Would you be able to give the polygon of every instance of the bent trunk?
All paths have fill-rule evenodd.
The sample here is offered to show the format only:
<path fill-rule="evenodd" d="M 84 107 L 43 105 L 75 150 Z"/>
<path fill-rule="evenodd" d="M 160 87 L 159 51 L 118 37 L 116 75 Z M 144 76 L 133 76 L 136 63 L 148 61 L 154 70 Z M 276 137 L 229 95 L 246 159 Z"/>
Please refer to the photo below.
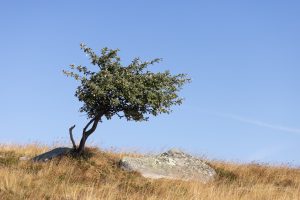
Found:
<path fill-rule="evenodd" d="M 76 153 L 81 154 L 84 152 L 85 145 L 87 138 L 84 133 L 83 133 L 82 137 L 80 141 L 80 143 L 77 149 L 76 148 Z"/>
<path fill-rule="evenodd" d="M 82 137 L 80 141 L 80 143 L 77 149 L 76 148 L 76 152 L 77 154 L 81 154 L 83 153 L 85 148 L 85 144 L 87 140 L 87 139 L 96 129 L 99 122 L 101 118 L 100 114 L 99 116 L 94 117 L 93 119 L 89 121 L 89 122 L 85 127 L 83 130 Z M 86 129 L 93 123 L 92 127 L 88 130 Z"/>
<path fill-rule="evenodd" d="M 78 148 L 76 149 L 76 153 L 78 154 L 82 154 L 84 152 L 85 146 L 87 139 L 95 130 L 94 130 L 90 132 L 83 132 L 82 137 L 79 144 Z"/>
<path fill-rule="evenodd" d="M 79 144 L 78 148 L 77 148 L 74 140 L 72 131 L 75 127 L 75 125 L 69 128 L 69 132 L 71 141 L 73 145 L 74 153 L 79 155 L 83 153 L 84 152 L 85 144 L 87 140 L 87 139 L 96 129 L 99 122 L 100 120 L 101 122 L 101 117 L 102 117 L 101 113 L 99 114 L 90 120 L 84 128 L 82 133 L 82 137 Z M 91 128 L 88 130 L 87 130 L 91 124 L 93 124 Z"/>

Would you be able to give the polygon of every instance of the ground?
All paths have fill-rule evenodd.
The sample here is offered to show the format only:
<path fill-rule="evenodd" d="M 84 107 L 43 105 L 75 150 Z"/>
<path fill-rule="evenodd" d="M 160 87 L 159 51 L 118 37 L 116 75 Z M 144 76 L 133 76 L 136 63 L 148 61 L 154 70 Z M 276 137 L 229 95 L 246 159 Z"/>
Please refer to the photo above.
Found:
<path fill-rule="evenodd" d="M 139 200 L 146 199 L 169 200 L 177 199 L 230 200 L 247 199 L 245 200 L 264 199 L 269 200 L 300 199 L 300 169 L 287 166 L 272 166 L 265 164 L 239 164 L 226 162 L 207 160 L 208 163 L 217 170 L 218 175 L 215 180 L 207 184 L 203 184 L 195 182 L 168 180 L 154 180 L 143 178 L 137 173 L 127 172 L 119 168 L 119 161 L 124 155 L 141 156 L 136 154 L 128 154 L 117 152 L 103 151 L 96 148 L 90 148 L 84 158 L 76 158 L 66 157 L 54 159 L 51 161 L 43 163 L 34 163 L 30 161 L 20 161 L 18 157 L 25 156 L 31 157 L 44 152 L 50 148 L 38 145 L 27 145 L 23 146 L 13 145 L 0 145 L 0 199 L 54 199 L 75 200 L 104 199 L 113 200 L 134 199 Z"/>

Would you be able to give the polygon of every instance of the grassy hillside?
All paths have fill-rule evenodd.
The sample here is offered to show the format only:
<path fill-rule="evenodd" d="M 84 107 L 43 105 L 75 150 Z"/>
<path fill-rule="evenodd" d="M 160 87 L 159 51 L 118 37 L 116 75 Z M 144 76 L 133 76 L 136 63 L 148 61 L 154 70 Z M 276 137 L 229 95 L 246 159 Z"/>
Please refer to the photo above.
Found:
<path fill-rule="evenodd" d="M 33 163 L 29 161 L 19 161 L 19 156 L 34 156 L 47 150 L 47 147 L 43 147 L 34 145 L 22 146 L 6 146 L 0 146 L 0 199 L 79 199 L 133 199 L 140 200 L 145 199 L 158 200 L 179 199 L 227 200 L 244 199 L 250 200 L 259 199 L 273 200 L 280 199 L 300 199 L 300 169 L 294 169 L 286 167 L 278 167 L 264 166 L 256 164 L 249 164 L 245 165 L 212 161 L 207 162 L 212 166 L 217 169 L 218 175 L 216 180 L 208 184 L 204 184 L 193 182 L 162 180 L 154 180 L 143 178 L 137 173 L 131 173 L 121 170 L 118 166 L 118 161 L 124 154 L 109 152 L 104 152 L 97 149 L 90 149 L 85 158 L 77 159 L 67 157 L 60 159 L 55 159 L 46 163 Z"/>

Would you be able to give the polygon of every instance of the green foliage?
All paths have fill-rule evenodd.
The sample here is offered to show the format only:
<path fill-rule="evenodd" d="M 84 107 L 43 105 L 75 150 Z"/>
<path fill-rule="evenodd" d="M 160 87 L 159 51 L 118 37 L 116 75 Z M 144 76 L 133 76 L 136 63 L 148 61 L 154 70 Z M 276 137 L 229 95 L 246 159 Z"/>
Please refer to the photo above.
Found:
<path fill-rule="evenodd" d="M 108 119 L 115 115 L 119 116 L 120 118 L 124 117 L 128 120 L 142 121 L 147 120 L 149 115 L 157 115 L 161 113 L 169 113 L 171 106 L 181 104 L 183 99 L 178 96 L 179 91 L 185 83 L 190 81 L 185 74 L 172 75 L 169 71 L 154 73 L 148 70 L 149 66 L 161 61 L 161 59 L 155 59 L 151 61 L 142 62 L 139 58 L 135 58 L 128 66 L 123 66 L 117 50 L 103 48 L 100 55 L 96 55 L 92 49 L 81 43 L 81 48 L 89 57 L 92 65 L 98 66 L 94 72 L 90 70 L 85 66 L 80 66 L 70 65 L 72 71 L 64 71 L 65 74 L 74 78 L 82 83 L 77 88 L 75 95 L 83 104 L 79 111 L 87 113 L 89 119 L 104 116 Z"/>

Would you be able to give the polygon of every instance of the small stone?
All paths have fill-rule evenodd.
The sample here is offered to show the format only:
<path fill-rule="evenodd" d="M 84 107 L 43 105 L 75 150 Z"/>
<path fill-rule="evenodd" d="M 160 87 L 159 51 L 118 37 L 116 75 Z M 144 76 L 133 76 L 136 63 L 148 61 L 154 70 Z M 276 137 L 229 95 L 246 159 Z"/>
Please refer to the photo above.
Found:
<path fill-rule="evenodd" d="M 30 159 L 30 158 L 26 156 L 19 157 L 19 160 L 22 161 L 26 161 Z"/>

